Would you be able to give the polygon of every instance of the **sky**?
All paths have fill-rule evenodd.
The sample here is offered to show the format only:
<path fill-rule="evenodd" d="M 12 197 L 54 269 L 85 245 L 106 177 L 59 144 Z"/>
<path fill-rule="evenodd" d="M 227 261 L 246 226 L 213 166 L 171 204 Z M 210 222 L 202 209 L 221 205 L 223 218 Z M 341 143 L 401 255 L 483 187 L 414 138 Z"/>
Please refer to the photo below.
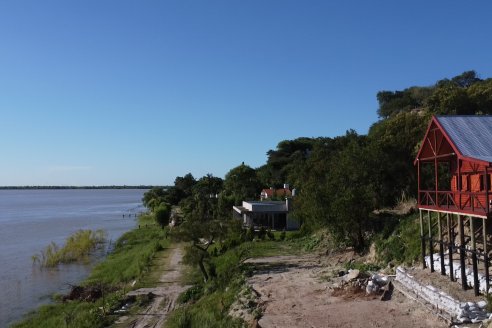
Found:
<path fill-rule="evenodd" d="M 266 152 L 283 140 L 301 137 L 335 137 L 352 128 L 362 135 L 378 120 L 376 94 L 382 90 L 400 90 L 414 85 L 425 86 L 473 69 L 483 78 L 492 77 L 492 2 L 483 0 L 389 1 L 195 0 L 78 0 L 0 0 L 0 185 L 170 185 L 175 178 L 190 172 L 197 178 L 209 173 L 221 177 L 242 162 L 256 168 L 266 163 Z"/>

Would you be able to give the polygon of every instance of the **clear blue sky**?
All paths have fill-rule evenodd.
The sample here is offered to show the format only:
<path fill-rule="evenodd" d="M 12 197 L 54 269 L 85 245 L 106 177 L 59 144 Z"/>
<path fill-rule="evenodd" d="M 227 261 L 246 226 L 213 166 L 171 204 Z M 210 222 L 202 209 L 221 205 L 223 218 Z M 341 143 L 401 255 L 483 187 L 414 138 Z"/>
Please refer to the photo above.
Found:
<path fill-rule="evenodd" d="M 266 162 L 266 152 L 282 140 L 305 136 L 337 136 L 352 128 L 363 135 L 377 119 L 376 93 L 381 90 L 396 90 L 415 85 L 429 85 L 440 79 L 474 69 L 484 78 L 492 77 L 492 3 L 488 1 L 297 1 L 281 0 L 234 1 L 94 0 L 74 1 L 0 0 L 0 185 L 56 185 L 171 184 L 176 176 L 192 172 L 197 178 L 209 172 L 220 177 L 242 161 L 256 168 Z"/>

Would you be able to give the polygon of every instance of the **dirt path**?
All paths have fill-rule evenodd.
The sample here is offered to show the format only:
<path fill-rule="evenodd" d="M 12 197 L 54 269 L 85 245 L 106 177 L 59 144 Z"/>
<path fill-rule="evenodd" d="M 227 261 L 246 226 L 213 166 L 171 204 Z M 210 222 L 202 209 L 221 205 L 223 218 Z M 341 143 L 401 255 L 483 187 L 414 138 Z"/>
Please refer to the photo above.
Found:
<path fill-rule="evenodd" d="M 151 303 L 143 312 L 133 316 L 124 320 L 127 327 L 138 328 L 143 328 L 154 327 L 158 328 L 162 327 L 168 313 L 174 309 L 177 297 L 188 287 L 181 285 L 181 277 L 183 269 L 182 260 L 184 251 L 180 245 L 175 248 L 171 249 L 167 266 L 163 273 L 160 277 L 159 282 L 160 286 L 152 288 L 142 288 L 129 293 L 128 295 L 139 295 L 151 293 L 155 295 Z"/>
<path fill-rule="evenodd" d="M 247 261 L 255 264 L 257 271 L 248 281 L 251 287 L 260 294 L 259 301 L 263 306 L 263 315 L 257 324 L 263 328 L 280 327 L 284 328 L 295 327 L 303 328 L 342 327 L 346 328 L 357 327 L 401 327 L 405 328 L 416 327 L 448 327 L 445 323 L 439 320 L 433 315 L 395 291 L 391 300 L 386 302 L 380 301 L 378 297 L 366 296 L 364 291 L 345 294 L 333 291 L 331 282 L 326 277 L 340 268 L 339 263 L 336 258 L 323 256 L 282 256 L 263 258 Z"/>

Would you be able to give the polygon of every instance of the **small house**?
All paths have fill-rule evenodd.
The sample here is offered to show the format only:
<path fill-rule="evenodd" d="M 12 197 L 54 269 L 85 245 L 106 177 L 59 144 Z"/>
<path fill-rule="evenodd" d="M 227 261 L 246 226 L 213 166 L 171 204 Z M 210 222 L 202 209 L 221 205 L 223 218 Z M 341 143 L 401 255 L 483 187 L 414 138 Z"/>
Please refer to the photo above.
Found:
<path fill-rule="evenodd" d="M 291 199 L 287 197 L 285 201 L 243 201 L 241 206 L 234 206 L 233 208 L 235 217 L 242 221 L 244 227 L 252 227 L 256 229 L 263 227 L 268 229 L 277 230 L 295 230 L 299 228 L 299 222 L 291 216 Z"/>
<path fill-rule="evenodd" d="M 426 268 L 426 249 L 430 258 L 428 262 L 431 270 L 434 271 L 434 252 L 439 251 L 439 271 L 454 280 L 455 273 L 453 260 L 459 260 L 459 269 L 463 288 L 473 285 L 475 294 L 479 294 L 479 272 L 484 275 L 482 290 L 489 290 L 489 255 L 490 246 L 488 221 L 492 214 L 492 116 L 433 116 L 430 122 L 414 163 L 417 168 L 418 188 L 418 205 L 420 216 L 420 234 L 422 246 L 422 262 Z M 468 268 L 466 262 L 471 262 L 471 268 Z M 473 271 L 471 281 L 468 272 Z M 483 263 L 478 268 L 478 259 Z"/>
<path fill-rule="evenodd" d="M 284 184 L 284 188 L 276 189 L 272 187 L 268 189 L 264 189 L 261 191 L 260 196 L 261 200 L 274 199 L 279 198 L 292 197 L 293 195 L 291 190 L 290 189 L 288 184 Z"/>

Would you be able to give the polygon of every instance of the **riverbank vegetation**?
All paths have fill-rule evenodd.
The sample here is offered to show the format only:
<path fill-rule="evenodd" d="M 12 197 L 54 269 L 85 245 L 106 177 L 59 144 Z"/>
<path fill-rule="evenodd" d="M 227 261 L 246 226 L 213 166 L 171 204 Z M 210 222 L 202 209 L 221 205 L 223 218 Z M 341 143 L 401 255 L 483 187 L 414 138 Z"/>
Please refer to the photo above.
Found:
<path fill-rule="evenodd" d="M 296 238 L 298 234 L 288 233 L 286 240 L 263 238 L 256 234 L 251 241 L 246 238 L 237 239 L 231 234 L 232 238 L 215 244 L 209 248 L 207 266 L 210 271 L 210 278 L 205 282 L 196 265 L 189 275 L 187 283 L 193 286 L 181 295 L 178 300 L 181 305 L 177 310 L 172 313 L 166 323 L 167 328 L 180 328 L 245 327 L 242 319 L 231 317 L 228 310 L 237 299 L 238 295 L 247 289 L 246 280 L 252 273 L 255 268 L 254 265 L 248 264 L 246 260 L 252 258 L 265 256 L 284 255 L 290 255 L 302 253 L 303 242 Z M 260 308 L 256 304 L 250 303 L 250 308 L 252 315 L 258 318 L 261 314 Z"/>
<path fill-rule="evenodd" d="M 12 326 L 16 328 L 38 327 L 42 328 L 61 327 L 105 327 L 112 323 L 118 316 L 114 312 L 124 304 L 126 292 L 133 288 L 137 288 L 143 283 L 145 276 L 149 274 L 150 264 L 158 252 L 162 252 L 169 245 L 169 241 L 165 238 L 166 230 L 156 225 L 153 217 L 145 215 L 139 218 L 140 226 L 126 233 L 117 241 L 111 254 L 102 262 L 97 265 L 89 277 L 81 283 L 81 289 L 86 290 L 95 290 L 97 295 L 89 300 L 75 299 L 69 300 L 65 297 L 57 297 L 53 304 L 45 305 L 27 315 L 23 321 Z"/>
<path fill-rule="evenodd" d="M 56 243 L 52 242 L 43 250 L 38 254 L 32 256 L 33 263 L 38 264 L 42 267 L 54 267 L 62 263 L 68 263 L 77 261 L 88 260 L 88 256 L 99 247 L 100 247 L 104 244 L 106 237 L 105 230 L 99 230 L 95 231 L 89 230 L 79 230 L 67 238 L 64 245 L 60 247 Z"/>

